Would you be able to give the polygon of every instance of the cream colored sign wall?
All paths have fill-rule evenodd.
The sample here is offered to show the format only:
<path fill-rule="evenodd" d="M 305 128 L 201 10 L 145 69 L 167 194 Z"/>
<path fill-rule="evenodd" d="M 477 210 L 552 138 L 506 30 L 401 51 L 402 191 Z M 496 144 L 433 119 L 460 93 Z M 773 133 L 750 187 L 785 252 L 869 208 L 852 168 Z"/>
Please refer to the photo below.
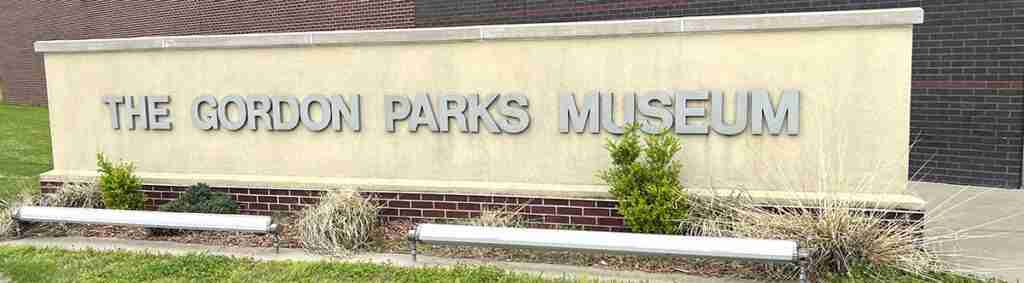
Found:
<path fill-rule="evenodd" d="M 776 97 L 784 89 L 800 89 L 800 135 L 750 135 L 680 135 L 683 145 L 677 159 L 684 165 L 680 178 L 689 186 L 772 190 L 810 188 L 820 179 L 838 177 L 864 181 L 871 191 L 901 190 L 907 177 L 912 26 L 906 25 L 702 33 L 674 33 L 604 37 L 477 41 L 450 41 L 355 45 L 214 49 L 167 49 L 102 52 L 47 53 L 45 58 L 53 141 L 55 175 L 71 175 L 94 170 L 97 152 L 134 162 L 143 176 L 177 176 L 183 179 L 221 178 L 290 180 L 324 184 L 397 184 L 416 191 L 416 182 L 466 184 L 461 190 L 529 187 L 537 191 L 601 187 L 596 174 L 610 163 L 603 145 L 609 134 L 561 134 L 558 129 L 558 95 L 569 92 L 665 90 L 711 88 L 724 90 L 728 100 L 737 89 L 766 88 Z M 361 132 L 259 131 L 204 131 L 192 127 L 189 116 L 191 100 L 200 95 L 292 95 L 300 97 L 314 95 L 361 95 L 363 128 Z M 392 134 L 384 130 L 384 95 L 503 93 L 520 92 L 529 98 L 530 128 L 521 134 L 407 132 L 404 128 Z M 173 131 L 114 130 L 101 96 L 169 95 Z"/>

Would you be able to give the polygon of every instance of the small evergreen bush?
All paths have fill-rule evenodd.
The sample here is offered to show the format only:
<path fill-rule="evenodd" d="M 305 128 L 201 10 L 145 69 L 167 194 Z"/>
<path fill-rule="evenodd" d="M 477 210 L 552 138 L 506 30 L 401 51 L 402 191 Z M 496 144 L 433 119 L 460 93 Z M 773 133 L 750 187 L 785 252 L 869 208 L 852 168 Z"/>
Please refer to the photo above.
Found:
<path fill-rule="evenodd" d="M 190 189 L 175 200 L 160 206 L 160 211 L 175 212 L 205 213 L 222 214 L 238 214 L 239 205 L 227 195 L 223 193 L 211 191 L 207 184 L 199 183 L 190 187 Z"/>
<path fill-rule="evenodd" d="M 638 124 L 629 125 L 624 134 L 617 140 L 609 139 L 606 144 L 612 160 L 612 167 L 599 173 L 599 177 L 610 186 L 610 192 L 618 201 L 618 211 L 624 216 L 626 224 L 635 232 L 665 234 L 676 234 L 680 232 L 679 223 L 687 218 L 688 214 L 687 196 L 678 179 L 681 165 L 672 158 L 681 149 L 678 139 L 668 131 L 654 135 L 647 135 L 641 143 Z"/>
<path fill-rule="evenodd" d="M 104 155 L 101 153 L 97 155 L 97 164 L 99 168 L 100 175 L 99 180 L 99 186 L 102 193 L 103 203 L 106 208 L 111 209 L 136 210 L 142 209 L 144 205 L 144 194 L 138 190 L 142 188 L 142 180 L 133 174 L 134 166 L 128 162 L 121 162 L 116 164 L 106 159 Z"/>

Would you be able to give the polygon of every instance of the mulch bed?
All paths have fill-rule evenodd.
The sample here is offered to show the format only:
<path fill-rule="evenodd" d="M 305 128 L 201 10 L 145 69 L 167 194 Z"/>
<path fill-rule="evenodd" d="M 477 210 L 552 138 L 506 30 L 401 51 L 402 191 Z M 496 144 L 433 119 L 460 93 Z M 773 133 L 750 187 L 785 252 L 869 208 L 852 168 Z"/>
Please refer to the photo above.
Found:
<path fill-rule="evenodd" d="M 764 264 L 713 259 L 670 257 L 655 257 L 612 255 L 589 253 L 519 249 L 442 246 L 419 244 L 419 252 L 424 255 L 453 258 L 463 258 L 493 261 L 506 261 L 573 265 L 603 268 L 613 270 L 631 270 L 651 272 L 679 272 L 691 275 L 756 279 L 771 279 L 772 274 L 781 274 L 778 270 L 783 267 L 778 265 L 772 266 Z M 26 228 L 26 235 L 40 237 L 78 236 L 83 237 L 159 241 L 234 247 L 273 247 L 273 236 L 253 233 L 198 231 L 179 231 L 172 233 L 155 233 L 140 227 L 103 225 L 70 225 L 36 224 Z M 404 254 L 409 252 L 406 233 L 414 228 L 415 223 L 404 221 L 393 221 L 383 224 L 372 236 L 372 244 L 363 251 L 367 252 Z M 293 248 L 303 248 L 302 243 L 295 225 L 298 217 L 290 216 L 277 222 L 282 226 L 282 247 Z"/>

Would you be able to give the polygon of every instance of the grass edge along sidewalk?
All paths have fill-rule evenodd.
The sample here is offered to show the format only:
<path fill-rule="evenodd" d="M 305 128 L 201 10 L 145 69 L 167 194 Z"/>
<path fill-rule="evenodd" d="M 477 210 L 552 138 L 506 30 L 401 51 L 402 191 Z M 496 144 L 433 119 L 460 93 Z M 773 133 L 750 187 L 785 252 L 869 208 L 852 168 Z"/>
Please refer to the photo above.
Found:
<path fill-rule="evenodd" d="M 0 272 L 14 282 L 212 282 L 539 282 L 595 282 L 590 280 L 548 279 L 535 275 L 520 274 L 503 270 L 495 267 L 463 265 L 451 267 L 401 267 L 371 263 L 272 261 L 260 261 L 251 259 L 199 254 L 189 254 L 181 256 L 148 254 L 122 251 L 113 252 L 92 250 L 74 251 L 52 248 L 41 248 L 22 246 L 1 246 L 0 251 Z"/>
<path fill-rule="evenodd" d="M 13 282 L 606 282 L 626 282 L 621 278 L 592 277 L 575 272 L 558 276 L 483 264 L 467 263 L 425 267 L 412 267 L 368 261 L 302 260 L 272 260 L 220 255 L 215 252 L 182 251 L 169 253 L 128 249 L 107 250 L 103 248 L 83 247 L 68 249 L 55 247 L 28 245 L 0 245 L 0 273 Z M 916 275 L 889 268 L 875 268 L 859 264 L 852 267 L 850 275 L 826 274 L 821 282 L 854 283 L 879 282 L 921 283 L 930 282 L 952 282 L 959 283 L 1006 282 L 1001 280 L 975 278 L 946 273 Z M 699 282 L 753 282 L 748 280 L 721 278 L 692 278 Z M 691 282 L 693 280 L 677 278 L 670 281 Z M 649 279 L 634 278 L 628 281 Z"/>

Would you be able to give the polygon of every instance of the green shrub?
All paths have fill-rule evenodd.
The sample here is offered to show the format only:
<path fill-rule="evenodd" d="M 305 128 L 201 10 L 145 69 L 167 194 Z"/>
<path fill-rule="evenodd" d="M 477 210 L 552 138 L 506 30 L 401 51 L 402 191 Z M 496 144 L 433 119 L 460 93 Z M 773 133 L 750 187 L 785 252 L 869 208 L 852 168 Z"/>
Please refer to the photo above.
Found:
<path fill-rule="evenodd" d="M 302 210 L 301 218 L 297 225 L 301 239 L 305 248 L 315 253 L 334 255 L 348 254 L 351 250 L 364 247 L 369 243 L 371 233 L 376 227 L 378 223 L 378 205 L 354 192 L 333 191 L 322 196 L 319 205 Z"/>
<path fill-rule="evenodd" d="M 103 201 L 105 207 L 111 209 L 117 209 L 138 210 L 143 208 L 144 204 L 144 194 L 138 190 L 142 187 L 141 179 L 133 175 L 134 167 L 130 162 L 123 162 L 116 164 L 107 160 L 103 154 L 97 154 L 97 160 L 100 174 L 99 181 L 99 186 L 102 193 Z"/>
<path fill-rule="evenodd" d="M 599 173 L 599 177 L 610 186 L 610 192 L 618 201 L 618 210 L 624 217 L 626 223 L 633 232 L 668 234 L 680 233 L 679 223 L 688 217 L 688 207 L 686 194 L 679 182 L 678 177 L 681 165 L 672 158 L 681 149 L 678 139 L 668 131 L 654 135 L 647 135 L 641 143 L 638 124 L 629 125 L 624 134 L 617 140 L 609 139 L 606 144 L 612 160 L 612 167 Z"/>
<path fill-rule="evenodd" d="M 199 183 L 190 187 L 190 189 L 175 200 L 160 206 L 160 211 L 177 212 L 203 213 L 224 214 L 234 214 L 238 213 L 238 204 L 227 195 L 223 193 L 211 191 L 207 184 Z"/>

